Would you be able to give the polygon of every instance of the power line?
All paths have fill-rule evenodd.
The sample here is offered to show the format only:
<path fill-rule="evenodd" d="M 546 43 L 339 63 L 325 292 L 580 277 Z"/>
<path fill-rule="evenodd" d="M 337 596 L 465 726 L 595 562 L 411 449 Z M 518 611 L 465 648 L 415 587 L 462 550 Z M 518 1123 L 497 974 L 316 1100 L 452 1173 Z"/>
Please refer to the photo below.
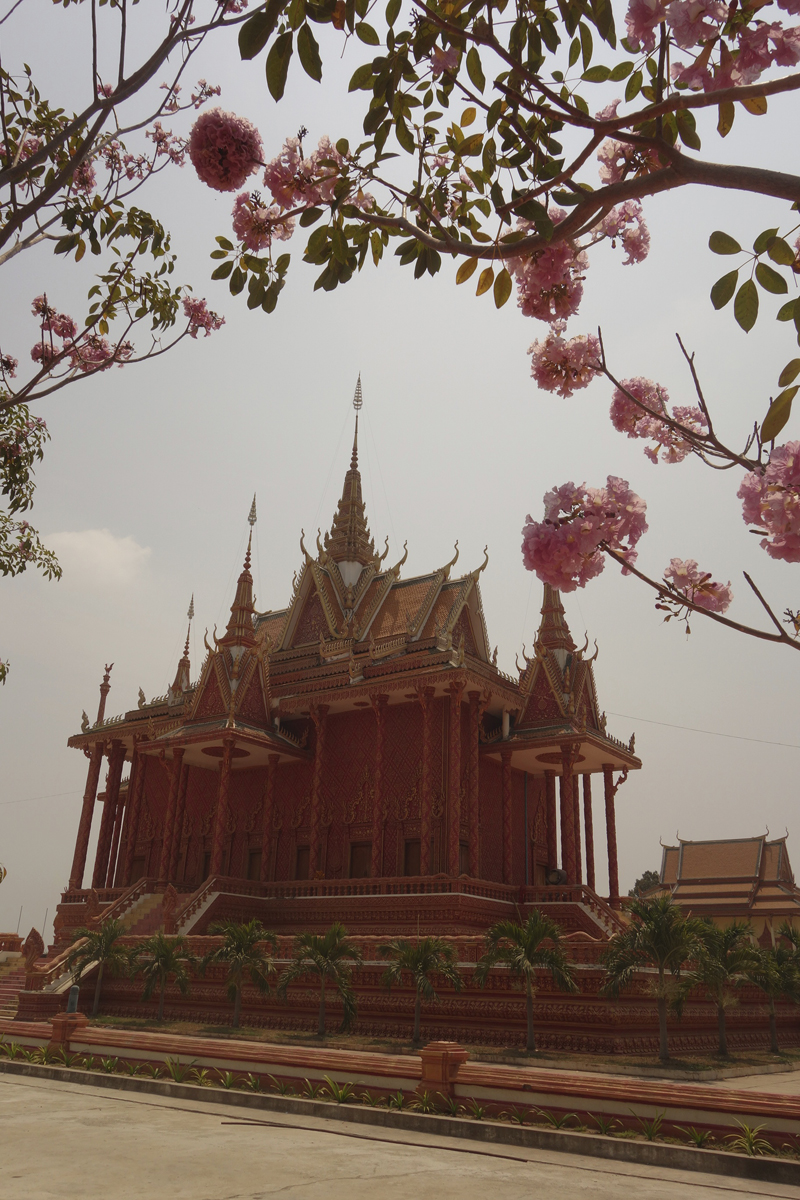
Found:
<path fill-rule="evenodd" d="M 0 801 L 0 806 L 15 805 L 15 804 L 32 802 L 51 798 L 55 798 L 70 795 L 77 795 L 81 794 L 80 789 L 73 790 L 34 797 L 22 798 L 14 800 Z"/>
<path fill-rule="evenodd" d="M 800 749 L 800 745 L 749 737 L 716 731 L 712 731 L 638 717 L 634 717 L 627 714 L 614 713 L 609 711 L 609 715 L 629 720 L 642 722 L 680 730 L 695 732 L 707 735 L 755 743 L 789 748 Z"/>

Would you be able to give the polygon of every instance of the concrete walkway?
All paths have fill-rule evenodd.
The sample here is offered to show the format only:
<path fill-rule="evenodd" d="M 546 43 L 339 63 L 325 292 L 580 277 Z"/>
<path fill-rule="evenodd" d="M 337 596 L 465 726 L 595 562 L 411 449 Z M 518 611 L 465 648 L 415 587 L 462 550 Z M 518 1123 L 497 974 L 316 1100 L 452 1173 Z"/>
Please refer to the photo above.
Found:
<path fill-rule="evenodd" d="M 623 1189 L 638 1200 L 740 1200 L 747 1197 L 798 1197 L 795 1186 L 741 1182 L 716 1176 L 589 1160 L 554 1153 L 455 1141 L 398 1131 L 343 1128 L 331 1122 L 272 1114 L 262 1123 L 228 1108 L 13 1076 L 0 1076 L 0 1128 L 2 1132 L 2 1200 L 141 1200 L 142 1195 L 175 1200 L 260 1200 L 275 1196 L 314 1200 L 485 1200 L 488 1193 L 502 1200 L 530 1200 L 531 1195 L 545 1195 L 550 1200 L 618 1200 Z"/>

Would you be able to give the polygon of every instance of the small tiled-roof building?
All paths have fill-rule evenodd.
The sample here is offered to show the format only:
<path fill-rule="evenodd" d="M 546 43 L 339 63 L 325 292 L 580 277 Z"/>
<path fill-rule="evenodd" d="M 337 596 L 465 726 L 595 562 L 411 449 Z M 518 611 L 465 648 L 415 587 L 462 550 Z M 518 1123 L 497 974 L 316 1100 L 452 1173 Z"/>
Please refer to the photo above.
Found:
<path fill-rule="evenodd" d="M 781 923 L 786 920 L 800 928 L 800 889 L 796 886 L 788 855 L 785 837 L 767 841 L 768 833 L 749 838 L 694 841 L 679 839 L 677 846 L 663 846 L 660 880 L 662 890 L 669 888 L 674 899 L 693 915 L 710 917 L 717 923 L 728 924 L 734 920 L 750 920 L 756 936 L 770 940 Z"/>

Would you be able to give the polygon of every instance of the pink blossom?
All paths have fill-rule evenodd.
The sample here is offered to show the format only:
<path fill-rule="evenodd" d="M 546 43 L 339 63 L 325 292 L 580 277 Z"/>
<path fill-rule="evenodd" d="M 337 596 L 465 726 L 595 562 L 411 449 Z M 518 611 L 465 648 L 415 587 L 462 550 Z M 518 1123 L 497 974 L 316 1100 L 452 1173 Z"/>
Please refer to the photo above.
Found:
<path fill-rule="evenodd" d="M 773 61 L 773 52 L 770 43 L 770 35 L 773 30 L 778 31 L 782 27 L 774 26 L 761 22 L 752 27 L 744 28 L 739 35 L 739 48 L 733 71 L 736 82 L 746 84 L 755 82 L 765 70 L 771 66 Z"/>
<path fill-rule="evenodd" d="M 800 15 L 800 0 L 777 0 L 777 6 L 792 15 Z"/>
<path fill-rule="evenodd" d="M 334 199 L 337 185 L 342 177 L 345 160 L 326 135 L 320 138 L 317 149 L 309 156 L 303 159 L 301 141 L 297 138 L 287 138 L 278 157 L 270 161 L 265 168 L 264 181 L 276 202 L 285 209 L 314 207 L 320 204 L 329 204 Z M 375 204 L 373 197 L 359 188 L 356 194 L 348 196 L 348 202 L 367 211 Z"/>
<path fill-rule="evenodd" d="M 551 332 L 543 342 L 536 341 L 529 350 L 532 356 L 531 374 L 540 388 L 546 391 L 554 391 L 564 397 L 569 397 L 577 390 L 585 388 L 599 373 L 596 365 L 600 359 L 600 345 L 597 337 L 581 335 L 566 341 L 558 334 Z"/>
<path fill-rule="evenodd" d="M 263 160 L 263 146 L 259 133 L 253 125 L 245 119 L 217 108 L 213 108 L 201 114 L 192 127 L 188 145 L 189 155 L 200 179 L 215 190 L 230 191 L 239 189 Z"/>
<path fill-rule="evenodd" d="M 113 93 L 114 89 L 113 85 L 109 84 L 100 84 L 98 88 L 98 94 L 105 98 L 109 98 Z"/>
<path fill-rule="evenodd" d="M 682 49 L 687 49 L 695 45 L 700 45 L 718 35 L 722 24 L 727 18 L 727 5 L 721 0 L 672 0 L 667 9 L 667 16 L 672 34 L 678 46 Z"/>
<path fill-rule="evenodd" d="M 743 502 L 743 519 L 766 533 L 760 544 L 771 557 L 791 562 L 800 562 L 800 441 L 787 443 L 773 450 L 768 464 L 763 472 L 750 472 L 744 478 L 737 494 Z"/>
<path fill-rule="evenodd" d="M 164 105 L 165 111 L 173 113 L 179 110 L 180 106 L 178 97 L 182 89 L 181 85 L 177 83 L 173 85 L 166 82 L 160 85 L 161 90 L 166 90 L 168 94 L 165 100 Z"/>
<path fill-rule="evenodd" d="M 144 135 L 154 143 L 156 150 L 156 157 L 168 156 L 172 162 L 183 167 L 188 144 L 184 139 L 164 129 L 159 121 L 155 121 L 152 128 Z"/>
<path fill-rule="evenodd" d="M 629 199 L 610 211 L 596 228 L 605 236 L 612 240 L 612 247 L 615 243 L 618 237 L 626 254 L 623 264 L 628 265 L 642 261 L 647 257 L 650 245 L 650 235 L 642 215 L 642 207 L 639 201 Z"/>
<path fill-rule="evenodd" d="M 24 136 L 21 148 L 10 146 L 4 141 L 0 142 L 0 154 L 12 162 L 21 162 L 26 160 L 38 152 L 41 147 L 41 142 L 39 138 L 29 134 Z"/>
<path fill-rule="evenodd" d="M 621 381 L 624 392 L 617 387 L 613 393 L 610 414 L 614 428 L 630 437 L 652 440 L 655 444 L 644 448 L 644 453 L 654 463 L 659 462 L 674 463 L 682 461 L 693 449 L 693 442 L 663 421 L 663 416 L 669 416 L 691 435 L 702 439 L 708 432 L 707 418 L 698 407 L 675 406 L 670 414 L 667 405 L 669 397 L 665 389 L 647 378 L 636 377 Z"/>
<path fill-rule="evenodd" d="M 671 71 L 672 78 L 676 83 L 684 85 L 693 90 L 712 90 L 713 78 L 708 65 L 703 65 L 700 54 L 696 59 L 688 65 L 676 62 L 672 62 Z"/>
<path fill-rule="evenodd" d="M 83 373 L 92 373 L 110 368 L 115 362 L 120 365 L 130 358 L 134 348 L 130 342 L 123 342 L 113 347 L 105 336 L 89 333 L 78 342 L 68 345 L 71 366 Z"/>
<path fill-rule="evenodd" d="M 214 96 L 219 96 L 221 93 L 221 87 L 208 84 L 205 79 L 199 79 L 197 86 L 198 91 L 191 94 L 191 102 L 195 109 L 199 109 L 207 100 Z"/>
<path fill-rule="evenodd" d="M 70 189 L 73 193 L 80 193 L 88 196 L 95 190 L 96 184 L 96 174 L 91 161 L 84 161 L 77 167 L 73 173 Z"/>
<path fill-rule="evenodd" d="M 18 360 L 12 356 L 0 353 L 0 372 L 4 377 L 15 378 L 18 365 Z"/>
<path fill-rule="evenodd" d="M 450 46 L 445 50 L 436 45 L 430 57 L 431 65 L 431 71 L 434 78 L 439 76 L 445 72 L 452 73 L 457 70 L 459 62 L 459 50 L 454 46 Z"/>
<path fill-rule="evenodd" d="M 669 567 L 664 571 L 664 578 L 687 600 L 693 604 L 710 612 L 724 613 L 731 604 L 733 597 L 730 580 L 726 585 L 710 579 L 710 573 L 701 571 L 696 561 L 691 559 L 685 561 L 678 558 L 671 558 Z"/>
<path fill-rule="evenodd" d="M 599 175 L 602 182 L 608 184 L 622 181 L 629 175 L 637 177 L 661 168 L 661 163 L 656 151 L 611 139 L 606 139 L 602 144 L 597 156 L 600 166 Z"/>
<path fill-rule="evenodd" d="M 644 49 L 647 53 L 653 51 L 656 43 L 655 28 L 666 19 L 666 5 L 663 0 L 630 0 L 626 16 L 627 38 L 634 50 Z"/>
<path fill-rule="evenodd" d="M 274 205 L 268 208 L 263 205 L 260 195 L 256 191 L 251 194 L 243 192 L 236 199 L 233 209 L 233 229 L 237 237 L 249 250 L 256 252 L 271 245 L 273 240 L 288 240 L 294 231 L 295 218 L 284 216 L 280 206 Z"/>
<path fill-rule="evenodd" d="M 224 318 L 219 317 L 216 313 L 208 309 L 206 300 L 185 296 L 183 300 L 184 313 L 189 318 L 189 326 L 188 331 L 191 337 L 196 339 L 199 329 L 204 330 L 206 337 L 220 328 L 225 323 Z"/>
<path fill-rule="evenodd" d="M 35 343 L 30 352 L 31 359 L 35 362 L 39 363 L 44 367 L 49 365 L 61 351 L 61 347 L 56 347 L 48 341 L 41 340 L 40 342 Z"/>
<path fill-rule="evenodd" d="M 800 27 L 795 27 L 783 30 L 779 25 L 772 25 L 770 37 L 773 44 L 773 60 L 776 66 L 789 67 L 797 65 L 800 60 Z"/>
<path fill-rule="evenodd" d="M 610 121 L 617 117 L 617 110 L 621 100 L 617 99 L 595 114 L 596 121 Z"/>
<path fill-rule="evenodd" d="M 565 320 L 577 311 L 583 294 L 583 273 L 588 265 L 587 255 L 571 239 L 562 239 L 527 255 L 508 260 L 508 269 L 514 274 L 517 284 L 519 306 L 524 314 L 549 323 Z M 565 211 L 553 206 L 549 213 L 555 225 L 564 219 Z M 532 231 L 533 225 L 520 218 L 518 228 L 526 232 Z"/>
<path fill-rule="evenodd" d="M 248 0 L 222 0 L 222 11 L 224 15 L 236 15 L 247 9 L 248 4 Z"/>
<path fill-rule="evenodd" d="M 526 569 L 534 571 L 543 582 L 567 592 L 583 586 L 603 570 L 605 563 L 603 548 L 607 547 L 622 555 L 629 563 L 637 556 L 634 547 L 647 528 L 645 502 L 631 491 L 627 481 L 609 475 L 605 488 L 589 488 L 569 483 L 548 492 L 544 498 L 545 512 L 544 521 L 536 522 L 528 515 L 523 531 L 523 559 Z"/>

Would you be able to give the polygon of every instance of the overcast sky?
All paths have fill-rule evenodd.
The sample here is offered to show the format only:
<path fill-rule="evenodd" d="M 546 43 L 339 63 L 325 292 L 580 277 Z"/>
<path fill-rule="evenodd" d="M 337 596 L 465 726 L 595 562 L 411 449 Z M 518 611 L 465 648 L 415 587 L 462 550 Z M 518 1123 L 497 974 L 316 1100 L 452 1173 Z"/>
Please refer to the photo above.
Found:
<path fill-rule="evenodd" d="M 84 709 L 94 718 L 104 662 L 114 662 L 108 716 L 134 706 L 140 685 L 148 697 L 165 692 L 180 656 L 190 595 L 195 594 L 192 675 L 200 666 L 203 630 L 225 622 L 243 555 L 250 501 L 257 492 L 255 580 L 258 608 L 285 607 L 300 562 L 299 535 L 329 526 L 350 456 L 353 387 L 360 370 L 364 395 L 361 463 L 368 517 L 377 544 L 388 535 L 394 562 L 408 538 L 407 576 L 446 563 L 458 538 L 464 571 L 479 565 L 485 542 L 491 559 L 481 581 L 489 635 L 506 672 L 538 626 L 541 586 L 520 563 L 521 528 L 527 512 L 539 517 L 543 492 L 569 479 L 600 485 L 608 474 L 622 475 L 647 502 L 650 531 L 639 545 L 642 567 L 658 576 L 672 555 L 692 557 L 735 588 L 734 616 L 761 621 L 741 574 L 750 570 L 778 612 L 799 603 L 795 568 L 769 561 L 742 521 L 735 473 L 715 474 L 694 462 L 656 467 L 608 422 L 609 386 L 601 381 L 569 401 L 537 392 L 529 375 L 528 345 L 546 331 L 510 304 L 497 313 L 491 298 L 454 285 L 454 265 L 418 282 L 391 261 L 331 294 L 312 291 L 316 270 L 301 263 L 304 232 L 294 236 L 290 278 L 274 315 L 252 314 L 209 277 L 214 234 L 229 232 L 232 199 L 203 188 L 189 165 L 154 184 L 148 202 L 172 231 L 180 276 L 227 319 L 223 330 L 147 365 L 109 371 L 39 404 L 54 438 L 40 467 L 33 521 L 63 562 L 64 580 L 47 584 L 32 572 L 0 583 L 0 652 L 13 666 L 0 700 L 0 858 L 10 873 L 0 889 L 0 931 L 48 927 L 70 868 L 87 762 L 65 746 Z M 691 638 L 655 613 L 651 594 L 613 569 L 564 601 L 575 639 L 598 638 L 597 685 L 611 733 L 626 740 L 633 731 L 644 767 L 617 794 L 621 884 L 660 864 L 660 839 L 797 834 L 797 656 L 695 619 Z M 592 257 L 582 309 L 569 334 L 602 328 L 613 369 L 621 376 L 646 375 L 666 385 L 675 403 L 693 403 L 673 334 L 679 330 L 693 350 L 721 432 L 737 446 L 764 405 L 794 347 L 770 304 L 749 336 L 709 305 L 708 289 L 725 267 L 706 248 L 709 231 L 722 227 L 747 245 L 764 226 L 787 224 L 784 204 L 688 190 L 647 204 L 653 251 L 643 266 L 622 267 L 620 252 L 604 247 Z M 194 69 L 223 86 L 222 103 L 258 124 L 269 157 L 304 123 L 314 143 L 322 133 L 359 140 L 357 98 L 344 96 L 343 83 L 366 54 L 362 46 L 326 63 L 322 88 L 293 69 L 285 101 L 277 107 L 266 92 L 262 61 L 242 66 L 232 39 Z M 68 106 L 86 94 L 84 12 L 29 0 L 3 37 L 4 66 L 29 61 Z M 29 301 L 45 288 L 54 305 L 79 317 L 95 263 L 67 266 L 43 248 L 4 267 L 2 348 L 25 362 L 38 333 Z M 767 122 L 742 113 L 724 145 L 708 132 L 708 156 L 797 171 L 797 138 L 787 145 L 792 99 L 775 98 Z M 598 888 L 606 888 L 604 855 L 599 851 Z M 594 827 L 604 837 L 599 804 Z M 797 417 L 785 432 L 797 438 Z"/>

